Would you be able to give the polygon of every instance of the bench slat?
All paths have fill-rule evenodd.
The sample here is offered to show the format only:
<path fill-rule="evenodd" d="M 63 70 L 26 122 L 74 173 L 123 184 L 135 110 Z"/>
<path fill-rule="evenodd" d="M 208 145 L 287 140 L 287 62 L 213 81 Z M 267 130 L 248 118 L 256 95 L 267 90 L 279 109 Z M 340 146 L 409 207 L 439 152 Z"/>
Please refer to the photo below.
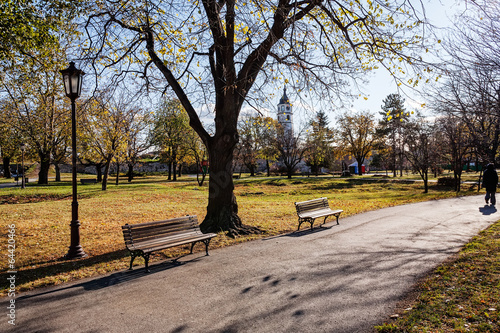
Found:
<path fill-rule="evenodd" d="M 204 235 L 202 233 L 192 232 L 183 232 L 181 233 L 175 233 L 171 234 L 154 236 L 146 237 L 141 237 L 131 236 L 127 239 L 126 237 L 126 240 L 132 244 L 138 245 L 143 243 L 158 242 L 158 240 L 170 240 L 183 239 L 194 238 L 199 237 Z"/>
<path fill-rule="evenodd" d="M 155 242 L 154 241 L 141 243 L 133 246 L 134 250 L 141 250 L 151 252 L 159 249 L 163 249 L 191 243 L 195 241 L 201 241 L 213 237 L 212 234 L 204 237 L 188 238 L 171 239 L 167 240 L 163 239 L 164 240 L 160 239 Z"/>

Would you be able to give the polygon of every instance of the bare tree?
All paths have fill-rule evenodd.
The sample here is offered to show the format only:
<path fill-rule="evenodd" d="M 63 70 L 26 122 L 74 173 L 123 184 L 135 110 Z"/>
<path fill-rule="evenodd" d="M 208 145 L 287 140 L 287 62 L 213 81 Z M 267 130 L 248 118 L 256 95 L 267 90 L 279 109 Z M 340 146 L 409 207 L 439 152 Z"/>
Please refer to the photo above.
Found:
<path fill-rule="evenodd" d="M 277 135 L 275 139 L 275 146 L 279 154 L 278 160 L 278 164 L 282 164 L 286 170 L 288 180 L 291 179 L 296 167 L 302 160 L 308 149 L 308 147 L 302 143 L 301 137 L 304 132 L 300 131 L 295 135 L 279 124 L 277 126 Z"/>
<path fill-rule="evenodd" d="M 471 153 L 473 146 L 471 135 L 467 125 L 460 116 L 454 114 L 447 109 L 441 109 L 440 112 L 446 112 L 443 116 L 438 118 L 436 122 L 436 126 L 438 130 L 437 136 L 438 134 L 442 149 L 438 150 L 442 154 L 442 159 L 446 161 L 450 164 L 454 174 L 454 183 L 456 192 L 460 192 L 461 177 L 466 156 Z M 445 108 L 448 106 L 444 105 L 443 107 Z"/>
<path fill-rule="evenodd" d="M 438 86 L 432 93 L 436 111 L 458 118 L 461 124 L 466 124 L 470 143 L 482 162 L 494 162 L 500 147 L 500 40 L 498 33 L 500 26 L 500 1 L 496 0 L 488 1 L 481 0 L 479 1 L 467 1 L 469 8 L 457 21 L 455 26 L 445 44 L 445 48 L 448 57 L 447 66 L 443 69 L 444 83 Z"/>
<path fill-rule="evenodd" d="M 428 193 L 428 173 L 432 166 L 433 166 L 438 155 L 436 151 L 436 142 L 432 125 L 427 122 L 423 117 L 418 117 L 410 121 L 405 126 L 404 147 L 403 151 L 413 170 L 419 174 L 424 183 L 424 193 Z"/>

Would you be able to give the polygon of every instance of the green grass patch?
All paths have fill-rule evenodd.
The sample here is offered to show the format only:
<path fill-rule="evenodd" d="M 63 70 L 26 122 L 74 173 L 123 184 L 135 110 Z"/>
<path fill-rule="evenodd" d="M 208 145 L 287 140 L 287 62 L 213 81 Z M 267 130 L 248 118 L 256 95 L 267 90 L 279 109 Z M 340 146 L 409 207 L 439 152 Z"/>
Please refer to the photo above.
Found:
<path fill-rule="evenodd" d="M 380 332 L 500 332 L 500 221 L 483 231 L 464 246 L 456 258 L 440 266 L 424 281 L 417 286 L 418 297 L 400 316 L 397 320 L 375 327 Z"/>
<path fill-rule="evenodd" d="M 37 287 L 58 284 L 68 281 L 95 276 L 127 268 L 129 263 L 129 257 L 124 247 L 121 226 L 127 223 L 138 223 L 196 214 L 201 222 L 205 216 L 208 199 L 208 182 L 198 188 L 195 178 L 184 176 L 177 182 L 167 181 L 165 176 L 137 177 L 131 184 L 123 181 L 117 187 L 111 178 L 106 192 L 101 190 L 101 184 L 78 185 L 81 244 L 88 257 L 80 260 L 66 261 L 62 259 L 67 252 L 70 239 L 71 203 L 71 188 L 70 175 L 63 175 L 63 181 L 43 186 L 31 184 L 25 189 L 15 188 L 0 188 L 0 244 L 7 244 L 8 236 L 7 225 L 16 224 L 16 267 L 18 271 L 17 291 L 29 290 Z M 239 206 L 239 214 L 244 224 L 258 227 L 264 233 L 231 239 L 222 234 L 212 240 L 211 248 L 222 247 L 259 238 L 290 232 L 297 229 L 297 217 L 293 203 L 320 197 L 327 197 L 332 208 L 344 209 L 343 217 L 386 207 L 428 200 L 455 197 L 456 193 L 431 184 L 429 193 L 423 194 L 423 183 L 393 181 L 385 179 L 373 179 L 318 177 L 297 177 L 290 180 L 285 178 L 245 177 L 235 181 L 235 192 Z M 189 253 L 189 245 L 158 252 L 152 256 L 151 263 Z M 0 287 L 4 296 L 6 287 L 7 261 L 2 260 L 0 268 Z M 462 191 L 460 195 L 477 194 L 471 191 Z M 143 261 L 139 258 L 135 263 L 142 267 Z M 196 246 L 195 250 L 203 251 L 203 246 Z"/>

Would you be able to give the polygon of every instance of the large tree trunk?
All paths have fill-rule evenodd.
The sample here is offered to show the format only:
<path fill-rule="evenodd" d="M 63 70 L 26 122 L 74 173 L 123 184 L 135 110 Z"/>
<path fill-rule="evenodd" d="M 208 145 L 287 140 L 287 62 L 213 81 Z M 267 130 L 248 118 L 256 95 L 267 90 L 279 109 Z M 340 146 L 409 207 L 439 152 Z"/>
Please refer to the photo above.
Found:
<path fill-rule="evenodd" d="M 364 158 L 356 158 L 356 160 L 358 163 L 358 175 L 363 175 L 362 165 L 364 162 Z"/>
<path fill-rule="evenodd" d="M 97 182 L 102 182 L 103 179 L 102 174 L 102 165 L 103 164 L 99 163 L 95 165 L 96 169 L 97 178 Z"/>
<path fill-rule="evenodd" d="M 115 184 L 118 185 L 119 185 L 119 179 L 120 167 L 120 163 L 116 163 L 116 169 L 117 167 L 116 173 L 116 177 Z"/>
<path fill-rule="evenodd" d="M 128 172 L 127 177 L 128 175 L 128 181 L 129 183 L 132 182 L 133 178 L 133 174 L 134 170 L 133 172 L 134 164 L 132 163 L 128 163 Z"/>
<path fill-rule="evenodd" d="M 60 168 L 58 163 L 54 163 L 55 170 L 56 174 L 55 179 L 56 182 L 60 182 L 61 180 L 61 175 Z"/>
<path fill-rule="evenodd" d="M 50 167 L 50 154 L 39 154 L 40 160 L 40 168 L 38 176 L 38 184 L 41 185 L 47 185 L 48 183 L 48 175 Z"/>
<path fill-rule="evenodd" d="M 176 151 L 174 148 L 172 151 L 172 169 L 173 181 L 176 181 L 177 179 L 177 158 Z"/>
<path fill-rule="evenodd" d="M 250 172 L 250 176 L 253 177 L 255 176 L 255 167 L 252 163 L 249 168 Z"/>
<path fill-rule="evenodd" d="M 3 164 L 4 174 L 4 178 L 11 178 L 10 165 L 10 157 L 3 157 Z"/>
<path fill-rule="evenodd" d="M 109 170 L 112 158 L 112 155 L 109 155 L 105 163 L 105 168 L 102 181 L 102 189 L 103 191 L 107 190 L 107 183 L 109 172 Z"/>
<path fill-rule="evenodd" d="M 246 234 L 258 232 L 258 228 L 244 226 L 238 215 L 238 207 L 235 196 L 233 192 L 234 188 L 233 179 L 233 151 L 237 141 L 237 137 L 232 138 L 227 134 L 223 139 L 213 140 L 208 148 L 210 164 L 209 183 L 209 197 L 206 216 L 200 227 L 203 233 L 212 232 L 228 231 L 228 236 L 233 237 L 239 234 Z"/>

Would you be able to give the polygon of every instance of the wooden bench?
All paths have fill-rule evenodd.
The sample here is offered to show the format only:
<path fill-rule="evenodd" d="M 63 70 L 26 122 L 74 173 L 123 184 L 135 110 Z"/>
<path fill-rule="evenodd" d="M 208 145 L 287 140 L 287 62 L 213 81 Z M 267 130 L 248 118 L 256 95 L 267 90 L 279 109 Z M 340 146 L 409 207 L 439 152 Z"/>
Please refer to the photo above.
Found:
<path fill-rule="evenodd" d="M 95 184 L 97 183 L 97 179 L 80 179 L 80 180 L 83 185 L 88 184 Z"/>
<path fill-rule="evenodd" d="M 327 198 L 324 197 L 322 198 L 299 202 L 295 202 L 298 218 L 299 225 L 297 230 L 301 230 L 300 229 L 301 224 L 305 222 L 310 223 L 311 229 L 312 231 L 313 227 L 314 219 L 324 217 L 323 225 L 325 223 L 327 218 L 332 215 L 336 217 L 338 225 L 339 216 L 344 210 L 331 210 L 329 206 Z"/>
<path fill-rule="evenodd" d="M 208 255 L 208 248 L 211 238 L 218 235 L 214 233 L 203 234 L 198 225 L 197 216 L 188 216 L 160 221 L 136 224 L 125 224 L 122 228 L 125 244 L 131 255 L 130 270 L 132 270 L 133 261 L 138 256 L 142 256 L 145 261 L 145 270 L 149 273 L 149 255 L 153 252 L 185 244 L 191 243 L 191 249 L 190 253 L 193 253 L 193 247 L 198 242 L 204 242 L 206 249 L 206 255 Z"/>

